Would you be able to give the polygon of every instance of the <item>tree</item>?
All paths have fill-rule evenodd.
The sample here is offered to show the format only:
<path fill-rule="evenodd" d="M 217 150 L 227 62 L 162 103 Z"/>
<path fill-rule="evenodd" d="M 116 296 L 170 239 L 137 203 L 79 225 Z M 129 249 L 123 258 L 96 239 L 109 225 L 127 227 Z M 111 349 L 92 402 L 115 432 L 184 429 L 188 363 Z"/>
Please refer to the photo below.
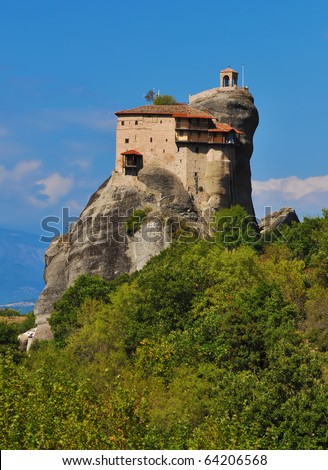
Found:
<path fill-rule="evenodd" d="M 176 99 L 171 95 L 162 95 L 158 94 L 153 100 L 153 104 L 156 105 L 171 105 L 176 104 Z"/>
<path fill-rule="evenodd" d="M 156 95 L 155 90 L 149 90 L 145 96 L 146 101 L 150 102 L 155 105 L 169 105 L 176 104 L 176 100 L 174 96 L 170 95 L 160 95 L 159 91 Z"/>
<path fill-rule="evenodd" d="M 308 293 L 309 299 L 305 304 L 305 308 L 306 318 L 304 324 L 307 337 L 322 351 L 328 351 L 328 289 L 321 286 L 313 286 Z"/>
<path fill-rule="evenodd" d="M 151 102 L 153 102 L 155 95 L 155 94 L 154 90 L 149 90 L 145 96 L 146 101 Z"/>
<path fill-rule="evenodd" d="M 81 275 L 75 282 L 75 283 L 66 290 L 61 298 L 54 303 L 54 310 L 49 321 L 57 344 L 62 346 L 66 344 L 66 341 L 69 335 L 82 326 L 79 322 L 78 315 L 78 311 L 86 299 L 90 298 L 101 301 L 105 303 L 109 303 L 109 295 L 121 282 L 125 282 L 129 276 L 122 276 L 110 282 L 105 280 L 99 276 L 95 275 Z"/>
<path fill-rule="evenodd" d="M 223 245 L 228 249 L 231 250 L 243 244 L 255 246 L 259 240 L 259 238 L 256 225 L 253 218 L 241 206 L 237 205 L 230 208 L 224 208 L 219 210 L 215 213 L 214 222 L 212 227 L 216 233 L 215 237 L 217 242 Z"/>

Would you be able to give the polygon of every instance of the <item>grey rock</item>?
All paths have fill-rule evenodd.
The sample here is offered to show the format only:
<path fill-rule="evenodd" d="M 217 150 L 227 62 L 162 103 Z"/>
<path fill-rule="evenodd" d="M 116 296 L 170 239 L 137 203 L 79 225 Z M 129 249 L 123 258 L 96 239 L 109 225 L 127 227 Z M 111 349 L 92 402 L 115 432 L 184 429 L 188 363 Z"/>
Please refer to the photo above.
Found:
<path fill-rule="evenodd" d="M 138 178 L 122 178 L 115 182 L 115 177 L 107 180 L 93 195 L 78 220 L 67 235 L 54 239 L 47 250 L 45 257 L 46 262 L 45 275 L 46 286 L 35 305 L 35 311 L 37 329 L 33 339 L 50 339 L 52 336 L 48 321 L 53 309 L 53 304 L 76 279 L 81 274 L 97 274 L 109 280 L 125 273 L 131 273 L 142 268 L 148 260 L 159 253 L 171 243 L 170 227 L 173 221 L 181 220 L 181 212 L 185 213 L 184 218 L 190 218 L 190 223 L 195 224 L 195 209 L 189 195 L 178 178 L 173 173 L 161 168 L 153 168 L 141 171 Z M 133 210 L 143 208 L 150 212 L 140 231 L 129 238 L 124 227 L 126 220 Z"/>
<path fill-rule="evenodd" d="M 259 115 L 257 109 L 254 104 L 254 99 L 248 89 L 242 88 L 235 88 L 227 89 L 215 88 L 190 96 L 189 102 L 192 106 L 203 110 L 207 110 L 211 113 L 222 123 L 226 123 L 245 133 L 241 138 L 241 145 L 236 148 L 235 187 L 236 203 L 242 206 L 250 215 L 254 216 L 254 210 L 251 195 L 251 176 L 250 161 L 253 150 L 253 136 L 259 122 Z"/>
<path fill-rule="evenodd" d="M 157 167 L 151 167 L 153 168 L 146 167 L 139 172 L 138 179 L 146 185 L 150 191 L 160 192 L 160 206 L 163 207 L 168 205 L 176 211 L 181 212 L 194 209 L 192 202 L 180 179 L 170 172 Z"/>
<path fill-rule="evenodd" d="M 283 224 L 291 225 L 293 223 L 300 223 L 299 219 L 294 209 L 290 208 L 283 208 L 279 210 L 271 213 L 262 218 L 259 223 L 259 230 L 263 233 L 267 231 L 271 231 L 275 229 Z"/>

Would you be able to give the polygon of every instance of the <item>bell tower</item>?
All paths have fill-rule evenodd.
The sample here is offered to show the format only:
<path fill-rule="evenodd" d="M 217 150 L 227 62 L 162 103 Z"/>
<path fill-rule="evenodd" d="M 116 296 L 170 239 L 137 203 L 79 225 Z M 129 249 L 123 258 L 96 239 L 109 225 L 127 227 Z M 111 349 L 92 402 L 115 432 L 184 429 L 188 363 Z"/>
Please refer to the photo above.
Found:
<path fill-rule="evenodd" d="M 238 85 L 238 72 L 229 67 L 225 69 L 220 71 L 220 88 L 232 88 Z"/>

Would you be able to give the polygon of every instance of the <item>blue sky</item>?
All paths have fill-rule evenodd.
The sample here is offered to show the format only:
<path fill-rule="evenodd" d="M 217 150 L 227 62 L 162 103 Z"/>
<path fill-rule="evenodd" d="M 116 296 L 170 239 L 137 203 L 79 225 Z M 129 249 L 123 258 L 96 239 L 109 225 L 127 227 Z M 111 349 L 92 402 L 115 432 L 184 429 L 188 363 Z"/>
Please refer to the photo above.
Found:
<path fill-rule="evenodd" d="M 219 71 L 229 65 L 241 72 L 241 66 L 245 63 L 245 81 L 253 95 L 260 114 L 260 124 L 255 137 L 255 148 L 252 160 L 253 192 L 257 216 L 262 217 L 265 206 L 272 206 L 274 210 L 284 206 L 295 207 L 299 215 L 320 214 L 322 207 L 328 207 L 328 144 L 326 140 L 328 124 L 327 113 L 328 95 L 328 4 L 324 1 L 247 1 L 222 2 L 218 0 L 198 1 L 146 0 L 118 2 L 107 0 L 80 1 L 74 0 L 3 0 L 0 9 L 0 194 L 1 227 L 40 232 L 40 221 L 48 215 L 60 216 L 63 207 L 69 207 L 71 215 L 78 215 L 91 195 L 110 174 L 114 165 L 115 143 L 115 111 L 144 104 L 144 94 L 150 89 L 173 95 L 180 101 L 188 101 L 188 95 L 219 86 Z"/>

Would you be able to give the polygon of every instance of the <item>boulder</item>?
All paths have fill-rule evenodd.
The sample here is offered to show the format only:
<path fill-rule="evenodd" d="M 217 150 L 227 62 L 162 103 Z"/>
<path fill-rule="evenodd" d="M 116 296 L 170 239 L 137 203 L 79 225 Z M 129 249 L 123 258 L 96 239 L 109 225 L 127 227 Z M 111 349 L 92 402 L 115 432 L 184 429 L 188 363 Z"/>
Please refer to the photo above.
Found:
<path fill-rule="evenodd" d="M 258 125 L 259 121 L 259 115 L 257 109 L 254 104 L 254 99 L 248 89 L 244 88 L 214 88 L 189 97 L 190 105 L 201 110 L 207 110 L 217 118 L 219 122 L 228 124 L 245 133 L 240 137 L 240 146 L 236 147 L 235 186 L 236 203 L 242 206 L 250 215 L 255 216 L 251 195 L 251 176 L 250 161 L 253 150 L 253 136 Z"/>
<path fill-rule="evenodd" d="M 275 229 L 283 224 L 286 224 L 290 226 L 293 222 L 298 223 L 300 222 L 298 217 L 294 209 L 290 208 L 282 208 L 279 210 L 271 213 L 262 218 L 259 223 L 259 230 L 263 233 L 267 231 L 271 231 Z"/>

